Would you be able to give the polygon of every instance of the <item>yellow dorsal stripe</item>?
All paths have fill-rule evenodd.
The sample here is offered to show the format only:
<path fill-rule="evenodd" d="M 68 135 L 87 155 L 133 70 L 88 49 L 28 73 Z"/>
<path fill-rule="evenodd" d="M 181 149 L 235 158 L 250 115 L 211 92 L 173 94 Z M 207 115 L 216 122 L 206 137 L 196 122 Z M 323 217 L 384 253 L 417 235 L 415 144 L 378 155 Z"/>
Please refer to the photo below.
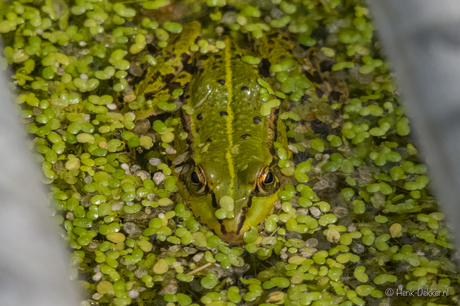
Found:
<path fill-rule="evenodd" d="M 201 161 L 201 155 L 199 152 L 200 148 L 198 146 L 201 142 L 201 140 L 199 136 L 196 132 L 195 122 L 193 118 L 193 115 L 188 115 L 190 119 L 190 134 L 192 135 L 193 143 L 193 150 L 194 160 L 196 164 L 199 164 Z"/>
<path fill-rule="evenodd" d="M 228 163 L 230 178 L 231 176 L 229 192 L 233 198 L 234 192 L 234 181 L 236 176 L 232 153 L 230 151 L 233 146 L 233 127 L 232 123 L 234 118 L 234 115 L 231 106 L 233 96 L 232 87 L 232 69 L 231 62 L 232 58 L 231 49 L 231 42 L 228 36 L 225 40 L 225 62 L 226 80 L 225 84 L 227 88 L 227 125 L 228 149 L 227 148 L 226 158 Z"/>

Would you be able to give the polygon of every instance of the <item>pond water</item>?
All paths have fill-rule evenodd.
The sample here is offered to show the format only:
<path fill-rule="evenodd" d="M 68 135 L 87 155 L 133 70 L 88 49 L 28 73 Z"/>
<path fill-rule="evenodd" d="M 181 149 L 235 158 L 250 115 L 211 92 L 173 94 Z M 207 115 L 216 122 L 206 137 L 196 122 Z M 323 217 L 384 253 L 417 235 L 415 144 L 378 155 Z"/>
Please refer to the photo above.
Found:
<path fill-rule="evenodd" d="M 5 44 L 1 59 L 2 68 L 12 72 L 12 86 L 18 93 L 16 101 L 47 184 L 57 227 L 70 254 L 70 277 L 83 286 L 87 295 L 81 305 L 342 305 L 458 305 L 459 282 L 449 231 L 429 189 L 429 175 L 410 136 L 410 126 L 407 118 L 364 1 L 353 0 L 255 1 L 100 1 L 24 0 L 2 2 L 0 29 Z M 415 292 L 414 296 L 396 296 L 397 292 Z"/>

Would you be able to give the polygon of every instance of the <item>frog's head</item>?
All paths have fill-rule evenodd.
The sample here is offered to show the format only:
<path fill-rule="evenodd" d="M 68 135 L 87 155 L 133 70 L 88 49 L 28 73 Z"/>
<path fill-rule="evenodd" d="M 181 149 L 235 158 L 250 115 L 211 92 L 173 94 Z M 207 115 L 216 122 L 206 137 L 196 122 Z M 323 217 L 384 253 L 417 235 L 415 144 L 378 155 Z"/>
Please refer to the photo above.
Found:
<path fill-rule="evenodd" d="M 188 172 L 184 173 L 185 185 L 182 189 L 185 200 L 192 210 L 194 215 L 198 218 L 226 242 L 235 243 L 242 242 L 243 234 L 251 228 L 265 220 L 268 215 L 272 213 L 280 186 L 280 182 L 272 167 L 259 161 L 250 162 L 243 170 L 238 171 L 232 176 L 228 168 L 210 160 L 191 166 Z M 233 217 L 221 219 L 216 218 L 216 211 L 221 208 L 221 200 L 224 196 L 228 201 L 229 195 L 233 200 Z"/>

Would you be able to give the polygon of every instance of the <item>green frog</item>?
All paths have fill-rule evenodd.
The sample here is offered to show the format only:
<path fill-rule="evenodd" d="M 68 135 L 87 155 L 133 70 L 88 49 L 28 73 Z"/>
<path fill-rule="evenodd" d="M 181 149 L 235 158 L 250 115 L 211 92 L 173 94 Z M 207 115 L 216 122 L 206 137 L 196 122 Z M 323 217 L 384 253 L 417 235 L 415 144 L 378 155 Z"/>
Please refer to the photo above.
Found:
<path fill-rule="evenodd" d="M 226 242 L 239 242 L 246 231 L 262 222 L 272 211 L 281 186 L 276 167 L 277 161 L 273 148 L 274 143 L 278 135 L 277 108 L 272 108 L 267 116 L 260 115 L 263 102 L 260 98 L 260 92 L 263 87 L 257 82 L 260 77 L 257 70 L 254 66 L 241 61 L 242 52 L 228 37 L 224 40 L 225 48 L 221 51 L 211 55 L 201 63 L 201 68 L 191 83 L 187 103 L 192 109 L 192 114 L 182 111 L 183 126 L 189 136 L 187 140 L 191 151 L 189 163 L 180 173 L 179 182 L 183 182 L 180 187 L 182 196 L 197 217 Z M 224 219 L 216 218 L 216 213 L 223 205 L 232 212 Z M 180 153 L 186 148 L 179 144 L 175 146 Z M 286 139 L 277 141 L 287 143 Z"/>
<path fill-rule="evenodd" d="M 289 70 L 301 72 L 308 59 L 295 59 L 291 52 L 292 46 L 283 35 L 275 34 L 258 40 L 254 48 L 240 48 L 230 36 L 222 37 L 226 46 L 217 52 L 205 54 L 195 52 L 188 60 L 195 68 L 182 102 L 184 106 L 176 113 L 182 120 L 181 128 L 176 128 L 174 146 L 175 153 L 171 159 L 179 188 L 180 194 L 197 219 L 228 243 L 238 243 L 242 241 L 244 233 L 263 222 L 273 212 L 275 203 L 286 179 L 282 173 L 276 148 L 281 148 L 291 158 L 291 152 L 288 148 L 288 142 L 285 123 L 279 117 L 280 109 L 289 107 L 287 98 L 282 102 L 276 97 L 270 85 L 277 83 L 266 67 L 246 63 L 241 59 L 246 55 L 258 55 L 271 65 L 292 61 Z M 301 76 L 314 95 L 319 85 L 310 80 L 314 76 L 311 72 Z M 137 88 L 143 88 L 142 94 L 147 95 L 145 88 L 155 83 L 151 77 L 160 74 L 156 67 L 156 72 L 147 72 L 151 79 L 147 79 Z M 191 33 L 197 34 L 196 24 L 184 28 L 190 33 L 178 38 L 192 42 Z M 185 156 L 179 164 L 174 162 L 176 156 Z M 178 141 L 184 132 L 189 136 L 183 141 Z M 185 72 L 177 70 L 175 74 L 176 78 Z M 272 105 L 267 112 L 267 97 Z M 174 52 L 177 48 L 171 47 L 170 52 Z M 280 92 L 278 98 L 285 98 Z M 170 61 L 177 60 L 174 56 Z M 162 88 L 156 88 L 157 93 Z"/>

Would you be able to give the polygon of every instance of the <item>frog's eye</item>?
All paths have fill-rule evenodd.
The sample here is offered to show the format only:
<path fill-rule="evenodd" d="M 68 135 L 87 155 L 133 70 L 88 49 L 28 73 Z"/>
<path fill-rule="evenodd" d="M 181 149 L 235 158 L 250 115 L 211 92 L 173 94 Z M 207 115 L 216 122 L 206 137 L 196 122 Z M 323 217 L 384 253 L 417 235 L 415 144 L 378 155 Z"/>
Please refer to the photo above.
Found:
<path fill-rule="evenodd" d="M 207 184 L 206 176 L 202 168 L 198 167 L 195 167 L 194 172 L 193 170 L 190 174 L 190 183 L 189 187 L 190 187 L 192 192 L 199 194 L 205 192 Z"/>
<path fill-rule="evenodd" d="M 275 176 L 273 172 L 267 167 L 264 167 L 260 172 L 257 183 L 258 190 L 263 193 L 265 192 L 269 192 L 269 190 L 273 187 L 275 180 Z"/>
<path fill-rule="evenodd" d="M 204 171 L 199 167 L 195 167 L 194 171 L 191 174 L 190 179 L 193 184 L 202 185 L 206 185 L 206 177 Z"/>
<path fill-rule="evenodd" d="M 191 182 L 195 184 L 200 184 L 201 181 L 200 180 L 198 173 L 195 171 L 193 171 L 191 175 Z"/>
<path fill-rule="evenodd" d="M 272 172 L 267 172 L 269 173 L 266 173 L 264 181 L 264 184 L 270 184 L 274 182 L 274 177 Z"/>

